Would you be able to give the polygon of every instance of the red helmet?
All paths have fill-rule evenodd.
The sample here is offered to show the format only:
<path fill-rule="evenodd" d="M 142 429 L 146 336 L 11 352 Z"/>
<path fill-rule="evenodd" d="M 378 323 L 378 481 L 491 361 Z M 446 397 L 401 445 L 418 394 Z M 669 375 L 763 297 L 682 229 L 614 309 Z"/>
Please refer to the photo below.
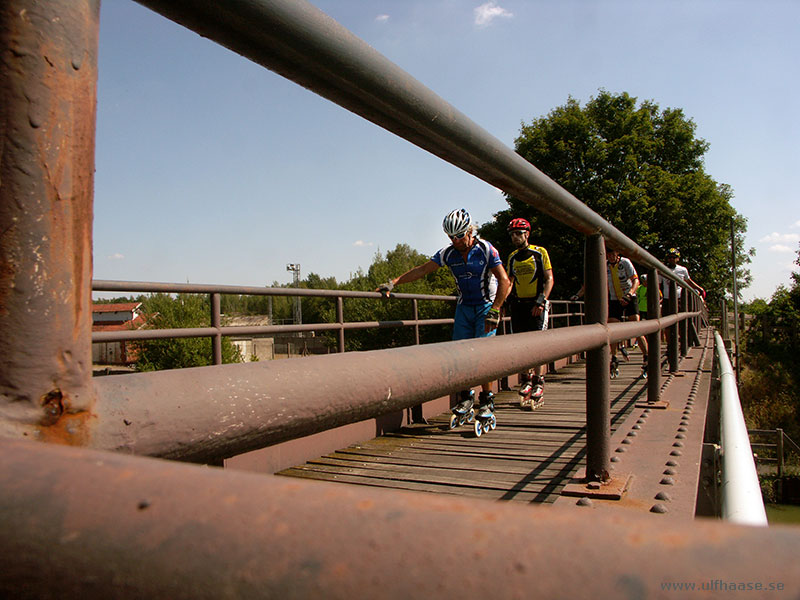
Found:
<path fill-rule="evenodd" d="M 519 230 L 525 230 L 530 231 L 531 227 L 529 222 L 523 218 L 514 218 L 509 222 L 508 227 L 508 231 Z"/>

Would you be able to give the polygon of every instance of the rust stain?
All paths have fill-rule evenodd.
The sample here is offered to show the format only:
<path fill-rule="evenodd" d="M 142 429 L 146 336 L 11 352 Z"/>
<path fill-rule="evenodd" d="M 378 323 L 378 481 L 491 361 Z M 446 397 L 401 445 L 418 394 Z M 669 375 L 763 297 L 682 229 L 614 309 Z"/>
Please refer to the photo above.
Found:
<path fill-rule="evenodd" d="M 90 435 L 88 422 L 92 414 L 85 410 L 70 410 L 68 400 L 59 388 L 55 388 L 43 396 L 40 400 L 43 413 L 37 427 L 38 439 L 45 442 L 76 446 L 87 446 Z"/>

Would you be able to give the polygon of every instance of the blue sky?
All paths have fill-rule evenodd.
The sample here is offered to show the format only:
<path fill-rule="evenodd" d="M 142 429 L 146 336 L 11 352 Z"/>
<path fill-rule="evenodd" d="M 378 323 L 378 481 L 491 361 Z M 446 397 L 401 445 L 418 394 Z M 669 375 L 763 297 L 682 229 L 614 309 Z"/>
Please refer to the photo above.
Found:
<path fill-rule="evenodd" d="M 360 267 L 367 270 L 376 252 L 385 252 L 401 242 L 429 255 L 445 243 L 440 221 L 448 211 L 464 206 L 481 223 L 506 206 L 500 191 L 297 85 L 128 0 L 103 0 L 101 9 L 94 237 L 94 278 L 99 279 L 259 285 L 291 282 L 287 263 L 300 263 L 303 277 L 311 272 L 345 281 Z M 543 116 L 572 96 L 583 104 L 602 89 L 682 110 L 697 124 L 697 136 L 711 144 L 704 164 L 711 177 L 734 188 L 734 208 L 748 219 L 747 243 L 758 251 L 751 268 L 755 280 L 743 297 L 769 297 L 779 284 L 788 284 L 800 238 L 800 205 L 795 177 L 800 169 L 800 118 L 796 109 L 800 77 L 800 3 L 795 1 L 675 0 L 316 0 L 317 6 L 512 148 L 521 124 Z M 566 296 L 574 290 L 554 290 L 554 297 Z"/>

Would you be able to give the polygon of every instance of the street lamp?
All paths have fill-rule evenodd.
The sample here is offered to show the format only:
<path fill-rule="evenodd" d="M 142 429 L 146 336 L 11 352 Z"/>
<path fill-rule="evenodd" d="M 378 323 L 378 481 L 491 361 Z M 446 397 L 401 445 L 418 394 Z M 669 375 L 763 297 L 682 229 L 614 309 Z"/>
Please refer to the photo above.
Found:
<path fill-rule="evenodd" d="M 293 274 L 293 284 L 295 288 L 299 288 L 300 276 L 300 272 L 301 268 L 300 264 L 291 263 L 286 266 L 287 271 L 291 271 Z M 298 296 L 295 297 L 294 316 L 294 324 L 302 324 L 301 298 Z"/>

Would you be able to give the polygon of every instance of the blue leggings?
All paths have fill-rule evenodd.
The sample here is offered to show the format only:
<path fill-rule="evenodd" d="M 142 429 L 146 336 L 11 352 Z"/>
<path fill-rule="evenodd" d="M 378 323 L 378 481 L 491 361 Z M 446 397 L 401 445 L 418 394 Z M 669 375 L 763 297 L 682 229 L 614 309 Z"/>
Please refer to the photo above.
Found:
<path fill-rule="evenodd" d="M 491 330 L 488 334 L 484 332 L 485 326 L 485 317 L 492 306 L 492 302 L 481 305 L 469 305 L 457 304 L 455 315 L 453 333 L 453 340 L 469 339 L 485 337 L 489 337 L 495 335 L 496 329 Z"/>

